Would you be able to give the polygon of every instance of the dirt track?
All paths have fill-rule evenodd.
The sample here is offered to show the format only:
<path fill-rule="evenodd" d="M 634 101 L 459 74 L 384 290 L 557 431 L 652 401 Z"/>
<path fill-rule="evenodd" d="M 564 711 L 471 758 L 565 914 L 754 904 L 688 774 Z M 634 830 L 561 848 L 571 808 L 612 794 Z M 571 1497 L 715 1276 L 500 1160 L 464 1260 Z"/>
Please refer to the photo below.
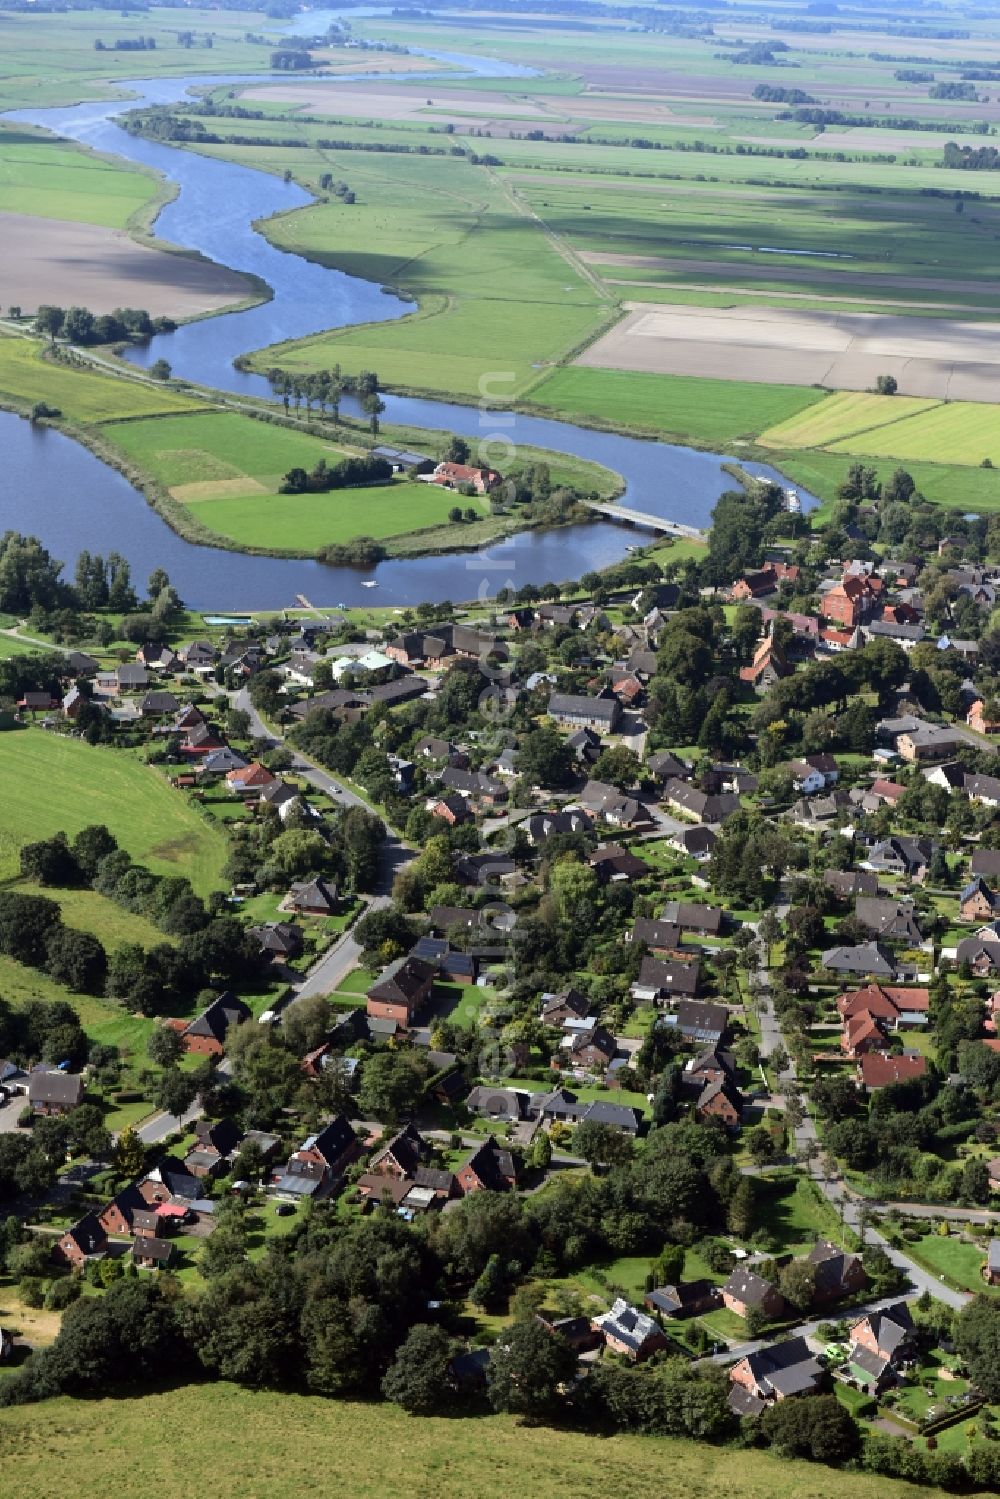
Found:
<path fill-rule="evenodd" d="M 845 314 L 753 307 L 722 310 L 680 306 L 654 308 L 641 303 L 615 328 L 588 348 L 576 362 L 580 366 L 799 385 L 822 385 L 833 389 L 864 390 L 874 387 L 878 375 L 895 375 L 901 394 L 1000 403 L 1000 330 L 996 325 L 860 313 Z"/>
<path fill-rule="evenodd" d="M 147 309 L 154 316 L 190 317 L 226 307 L 252 294 L 251 284 L 237 273 L 203 260 L 141 246 L 120 230 L 0 212 L 0 243 L 3 247 L 2 299 L 5 306 L 18 305 L 31 312 L 41 304 L 82 305 L 99 314 L 128 306 Z"/>

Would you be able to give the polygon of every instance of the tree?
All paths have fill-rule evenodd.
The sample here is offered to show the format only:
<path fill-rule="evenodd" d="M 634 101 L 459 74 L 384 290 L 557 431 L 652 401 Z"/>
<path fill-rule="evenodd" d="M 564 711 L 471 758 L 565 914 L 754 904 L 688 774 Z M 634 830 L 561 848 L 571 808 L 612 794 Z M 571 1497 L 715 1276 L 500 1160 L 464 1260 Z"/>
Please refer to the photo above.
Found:
<path fill-rule="evenodd" d="M 63 326 L 65 315 L 63 309 L 47 304 L 41 304 L 35 314 L 34 325 L 37 332 L 48 335 L 53 342 L 60 332 Z"/>
<path fill-rule="evenodd" d="M 786 1457 L 808 1457 L 814 1461 L 836 1464 L 844 1462 L 856 1455 L 860 1445 L 858 1429 L 852 1417 L 834 1395 L 820 1395 L 779 1401 L 764 1412 L 761 1422 L 765 1437 Z"/>
<path fill-rule="evenodd" d="M 452 435 L 444 451 L 444 460 L 448 462 L 467 465 L 471 455 L 470 445 L 462 436 Z"/>
<path fill-rule="evenodd" d="M 443 1328 L 420 1323 L 411 1328 L 405 1340 L 398 1349 L 394 1360 L 382 1381 L 381 1388 L 384 1396 L 412 1415 L 429 1415 L 450 1409 L 454 1403 L 454 1392 L 449 1371 L 455 1348 Z"/>
<path fill-rule="evenodd" d="M 282 1030 L 286 1044 L 295 1055 L 302 1056 L 314 1050 L 326 1040 L 332 1026 L 332 1012 L 329 1000 L 326 996 L 316 995 L 301 1000 L 287 1007 L 282 1015 Z"/>
<path fill-rule="evenodd" d="M 593 768 L 593 778 L 614 785 L 624 791 L 636 785 L 641 776 L 641 765 L 637 753 L 621 744 L 603 751 Z"/>
<path fill-rule="evenodd" d="M 197 1095 L 197 1085 L 189 1074 L 183 1073 L 173 1066 L 163 1071 L 157 1092 L 157 1104 L 164 1112 L 180 1121 L 193 1103 Z"/>
<path fill-rule="evenodd" d="M 876 382 L 876 390 L 878 394 L 886 396 L 892 396 L 896 394 L 898 390 L 898 382 L 894 376 L 886 374 L 882 374 L 877 377 Z"/>
<path fill-rule="evenodd" d="M 92 934 L 59 925 L 53 929 L 46 943 L 45 970 L 51 977 L 77 993 L 103 995 L 107 970 L 107 955 L 98 938 Z"/>
<path fill-rule="evenodd" d="M 815 1266 L 805 1259 L 793 1259 L 781 1269 L 778 1280 L 779 1288 L 786 1301 L 798 1311 L 806 1311 L 812 1304 L 816 1287 L 816 1275 Z"/>
<path fill-rule="evenodd" d="M 481 1274 L 474 1284 L 470 1292 L 470 1300 L 478 1306 L 487 1307 L 497 1304 L 505 1295 L 507 1288 L 507 1277 L 500 1256 L 494 1253 L 490 1257 Z"/>
<path fill-rule="evenodd" d="M 495 1410 L 531 1416 L 545 1416 L 555 1414 L 562 1402 L 562 1391 L 572 1383 L 576 1371 L 577 1359 L 574 1352 L 560 1335 L 551 1333 L 537 1321 L 523 1321 L 515 1324 L 493 1351 L 487 1375 L 489 1398 Z"/>
<path fill-rule="evenodd" d="M 573 1135 L 573 1151 L 593 1165 L 603 1166 L 622 1165 L 630 1161 L 633 1155 L 633 1142 L 627 1134 L 611 1125 L 594 1121 L 583 1120 L 576 1128 Z"/>
<path fill-rule="evenodd" d="M 147 1054 L 153 1063 L 163 1069 L 175 1068 L 185 1050 L 183 1042 L 178 1032 L 170 1026 L 159 1025 L 151 1033 L 147 1042 Z"/>
<path fill-rule="evenodd" d="M 121 1133 L 116 1144 L 114 1160 L 116 1169 L 121 1176 L 131 1178 L 139 1177 L 145 1167 L 145 1147 L 135 1128 L 128 1125 Z"/>
<path fill-rule="evenodd" d="M 369 1118 L 373 1117 L 385 1123 L 396 1123 L 400 1118 L 413 1112 L 422 1094 L 428 1070 L 427 1063 L 413 1053 L 383 1051 L 367 1059 L 364 1065 L 361 1084 L 358 1093 L 358 1106 L 363 1116 Z"/>
<path fill-rule="evenodd" d="M 547 1170 L 552 1158 L 552 1145 L 548 1133 L 541 1129 L 536 1134 L 531 1146 L 529 1161 L 532 1168 L 541 1171 Z"/>
<path fill-rule="evenodd" d="M 149 373 L 151 378 L 161 381 L 169 381 L 171 377 L 172 371 L 170 363 L 164 358 L 158 358 L 149 367 Z"/>
<path fill-rule="evenodd" d="M 1000 1303 L 980 1293 L 965 1306 L 958 1315 L 955 1325 L 955 1347 L 967 1364 L 972 1382 L 991 1403 L 1000 1400 Z"/>

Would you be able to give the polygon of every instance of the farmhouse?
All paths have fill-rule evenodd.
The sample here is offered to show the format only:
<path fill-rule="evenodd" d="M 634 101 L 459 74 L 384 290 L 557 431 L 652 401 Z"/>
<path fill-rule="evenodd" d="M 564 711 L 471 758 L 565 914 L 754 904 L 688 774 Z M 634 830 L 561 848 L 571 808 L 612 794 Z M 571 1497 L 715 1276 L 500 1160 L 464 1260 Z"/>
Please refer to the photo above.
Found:
<path fill-rule="evenodd" d="M 561 724 L 613 733 L 620 722 L 622 710 L 619 700 L 615 696 L 602 697 L 557 693 L 552 693 L 549 698 L 547 709 L 548 715 Z"/>

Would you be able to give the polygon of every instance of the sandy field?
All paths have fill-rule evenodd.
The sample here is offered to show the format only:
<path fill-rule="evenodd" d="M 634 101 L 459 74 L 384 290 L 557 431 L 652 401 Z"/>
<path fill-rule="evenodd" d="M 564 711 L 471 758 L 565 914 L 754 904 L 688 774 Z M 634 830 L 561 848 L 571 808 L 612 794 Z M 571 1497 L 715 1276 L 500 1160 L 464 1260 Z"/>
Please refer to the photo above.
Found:
<path fill-rule="evenodd" d="M 97 314 L 128 306 L 146 309 L 153 315 L 186 318 L 221 309 L 252 294 L 253 287 L 242 275 L 211 263 L 137 244 L 121 230 L 0 212 L 0 244 L 2 248 L 4 305 L 18 305 L 31 312 L 40 304 L 83 305 Z"/>
<path fill-rule="evenodd" d="M 879 374 L 895 375 L 901 394 L 1000 403 L 1000 330 L 994 325 L 948 319 L 933 322 L 904 316 L 791 310 L 754 306 L 723 310 L 679 306 L 652 308 L 647 304 L 633 304 L 627 317 L 576 359 L 581 366 L 773 383 L 826 386 L 834 389 L 865 390 L 873 387 Z"/>
<path fill-rule="evenodd" d="M 544 123 L 553 118 L 531 101 L 510 100 L 501 94 L 446 89 L 435 92 L 433 81 L 427 79 L 419 89 L 411 86 L 373 86 L 362 83 L 336 82 L 311 79 L 296 83 L 251 86 L 242 91 L 243 100 L 291 104 L 311 114 L 401 121 L 419 119 L 426 123 L 460 123 L 474 115 L 476 124 L 485 124 L 494 117 L 516 117 Z M 433 100 L 434 110 L 454 112 L 430 114 L 427 100 Z"/>
<path fill-rule="evenodd" d="M 767 257 L 761 256 L 750 262 L 731 262 L 656 256 L 629 255 L 610 252 L 580 251 L 581 260 L 596 267 L 614 266 L 692 274 L 732 281 L 742 273 L 758 280 L 785 284 L 826 285 L 839 288 L 847 299 L 858 289 L 890 293 L 894 290 L 909 290 L 970 295 L 974 290 L 986 295 L 1000 295 L 1000 280 L 958 284 L 954 279 L 915 276 L 879 275 L 837 270 L 821 265 L 803 267 L 767 263 Z"/>

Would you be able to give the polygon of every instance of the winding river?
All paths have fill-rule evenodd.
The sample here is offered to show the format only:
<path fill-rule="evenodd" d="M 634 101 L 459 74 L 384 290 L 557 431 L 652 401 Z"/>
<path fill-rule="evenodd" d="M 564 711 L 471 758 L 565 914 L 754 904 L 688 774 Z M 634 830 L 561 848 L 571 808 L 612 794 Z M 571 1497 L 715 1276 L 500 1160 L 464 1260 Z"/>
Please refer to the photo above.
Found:
<path fill-rule="evenodd" d="M 55 554 L 71 563 L 81 549 L 123 551 L 140 579 L 156 564 L 165 567 L 180 595 L 195 609 L 282 608 L 304 593 L 314 604 L 402 604 L 486 596 L 502 586 L 571 579 L 620 559 L 638 535 L 608 522 L 520 534 L 481 552 L 384 562 L 376 570 L 378 593 L 366 592 L 360 572 L 309 561 L 250 556 L 186 542 L 169 529 L 132 486 L 59 432 L 39 430 L 4 412 L 0 427 L 6 463 L 0 502 L 0 524 L 39 535 Z M 300 187 L 263 172 L 131 136 L 115 120 L 133 106 L 177 103 L 192 87 L 260 82 L 261 77 L 207 76 L 129 81 L 134 99 L 14 112 L 5 118 L 34 125 L 152 168 L 177 185 L 177 196 L 161 210 L 155 225 L 159 236 L 265 281 L 274 291 L 270 302 L 186 325 L 129 354 L 141 366 L 166 356 L 177 376 L 232 393 L 270 397 L 266 380 L 234 368 L 235 356 L 270 344 L 349 324 L 397 318 L 413 308 L 377 285 L 273 248 L 253 226 L 276 213 L 305 206 L 313 199 Z M 696 526 L 705 526 L 717 497 L 731 482 L 720 469 L 721 455 L 619 436 L 525 414 L 386 395 L 386 420 L 573 453 L 620 473 L 625 480 L 624 505 Z M 435 53 L 435 60 L 452 62 L 480 76 L 508 76 L 531 71 L 486 59 Z M 316 11 L 301 19 L 303 29 L 324 30 L 330 16 Z M 764 465 L 746 464 L 754 472 L 782 478 Z"/>

